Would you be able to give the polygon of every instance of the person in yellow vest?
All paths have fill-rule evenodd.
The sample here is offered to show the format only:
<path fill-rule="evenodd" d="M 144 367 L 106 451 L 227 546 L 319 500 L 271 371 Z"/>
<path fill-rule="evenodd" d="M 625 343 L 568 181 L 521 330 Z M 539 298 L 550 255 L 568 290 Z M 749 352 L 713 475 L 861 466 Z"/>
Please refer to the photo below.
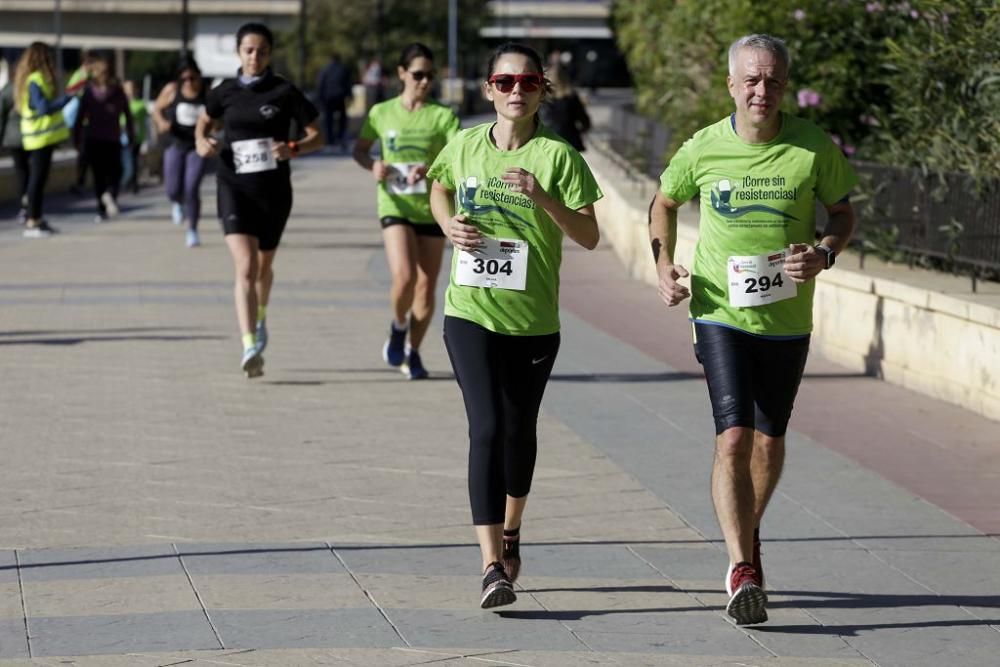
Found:
<path fill-rule="evenodd" d="M 30 238 L 46 238 L 56 231 L 42 218 L 42 210 L 45 185 L 48 178 L 54 148 L 59 143 L 68 139 L 71 135 L 62 115 L 62 109 L 69 100 L 66 96 L 57 96 L 54 60 L 51 48 L 44 43 L 34 42 L 24 52 L 18 62 L 15 71 L 15 98 L 18 104 L 23 149 L 29 154 L 28 213 L 24 236 Z"/>

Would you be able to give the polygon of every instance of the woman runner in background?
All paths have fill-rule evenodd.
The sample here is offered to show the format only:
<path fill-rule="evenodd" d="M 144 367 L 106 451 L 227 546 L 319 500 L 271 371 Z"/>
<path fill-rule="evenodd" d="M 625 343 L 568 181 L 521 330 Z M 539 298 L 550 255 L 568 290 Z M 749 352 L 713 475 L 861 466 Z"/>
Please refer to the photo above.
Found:
<path fill-rule="evenodd" d="M 444 234 L 431 213 L 426 178 L 427 168 L 447 142 L 459 131 L 459 121 L 450 108 L 429 99 L 434 72 L 432 51 L 422 44 L 414 43 L 403 49 L 397 69 L 403 88 L 401 95 L 375 105 L 369 112 L 354 148 L 354 160 L 378 180 L 378 210 L 386 253 L 393 281 L 390 296 L 394 318 L 390 325 L 389 336 L 383 347 L 383 359 L 391 366 L 400 368 L 409 379 L 422 379 L 428 376 L 418 351 L 433 315 L 435 291 L 444 247 Z M 376 140 L 380 142 L 381 158 L 375 161 L 368 153 Z"/>
<path fill-rule="evenodd" d="M 153 117 L 159 133 L 166 134 L 168 138 L 163 157 L 163 170 L 166 193 L 172 204 L 171 218 L 174 224 L 179 225 L 187 219 L 186 246 L 191 247 L 199 246 L 198 224 L 201 210 L 200 187 L 205 167 L 205 161 L 195 149 L 195 126 L 205 107 L 206 90 L 197 63 L 192 59 L 183 59 L 178 67 L 176 80 L 165 85 L 154 104 Z"/>
<path fill-rule="evenodd" d="M 272 267 L 279 242 L 291 211 L 292 197 L 289 160 L 297 156 L 321 148 L 322 140 L 317 123 L 318 112 L 297 87 L 269 70 L 274 37 L 268 27 L 258 23 L 247 23 L 238 30 L 236 42 L 241 67 L 236 78 L 226 80 L 207 94 L 205 109 L 197 123 L 195 132 L 197 153 L 205 158 L 219 154 L 221 158 L 218 173 L 218 212 L 235 269 L 235 306 L 243 344 L 241 368 L 250 379 L 263 374 L 263 351 L 267 344 L 266 310 L 274 276 Z M 305 133 L 301 141 L 289 136 L 292 121 Z M 225 140 L 223 146 L 209 132 L 224 128 Z"/>
<path fill-rule="evenodd" d="M 455 248 L 445 306 L 445 343 L 463 395 L 469 424 L 469 489 L 473 521 L 482 554 L 483 574 L 481 608 L 511 604 L 515 599 L 512 583 L 520 572 L 520 525 L 533 475 L 537 450 L 536 415 L 560 345 L 558 293 L 563 236 L 590 250 L 598 244 L 599 232 L 592 205 L 603 195 L 580 153 L 538 121 L 537 112 L 547 90 L 538 53 L 523 45 L 510 43 L 500 46 L 490 57 L 485 92 L 495 107 L 497 120 L 463 131 L 443 149 L 429 171 L 433 214 Z"/>

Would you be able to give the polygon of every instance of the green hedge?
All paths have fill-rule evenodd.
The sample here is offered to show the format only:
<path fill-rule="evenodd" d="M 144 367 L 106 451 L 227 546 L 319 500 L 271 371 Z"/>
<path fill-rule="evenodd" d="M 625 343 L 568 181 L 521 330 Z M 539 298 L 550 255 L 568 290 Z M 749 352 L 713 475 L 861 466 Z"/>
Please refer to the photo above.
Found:
<path fill-rule="evenodd" d="M 785 39 L 793 59 L 784 110 L 815 120 L 841 142 L 845 152 L 858 158 L 920 168 L 927 172 L 963 171 L 981 180 L 1000 178 L 1000 9 L 996 0 L 916 0 L 912 2 L 882 2 L 859 0 L 647 0 L 617 0 L 613 9 L 614 29 L 635 80 L 639 112 L 658 119 L 675 130 L 675 146 L 696 130 L 732 112 L 733 104 L 726 87 L 728 45 L 743 34 L 765 32 Z"/>

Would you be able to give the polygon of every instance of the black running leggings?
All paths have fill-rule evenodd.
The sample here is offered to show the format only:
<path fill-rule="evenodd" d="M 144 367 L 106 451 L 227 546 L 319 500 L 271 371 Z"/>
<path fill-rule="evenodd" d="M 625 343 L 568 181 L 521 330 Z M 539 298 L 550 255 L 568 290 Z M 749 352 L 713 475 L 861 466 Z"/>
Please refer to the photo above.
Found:
<path fill-rule="evenodd" d="M 474 525 L 503 524 L 507 495 L 518 498 L 529 494 L 535 464 L 537 449 L 536 425 L 540 405 L 559 347 L 560 333 L 537 336 L 515 336 L 498 334 L 468 320 L 447 316 L 444 325 L 445 342 L 456 378 L 462 391 L 468 419 L 470 444 L 468 485 Z"/>

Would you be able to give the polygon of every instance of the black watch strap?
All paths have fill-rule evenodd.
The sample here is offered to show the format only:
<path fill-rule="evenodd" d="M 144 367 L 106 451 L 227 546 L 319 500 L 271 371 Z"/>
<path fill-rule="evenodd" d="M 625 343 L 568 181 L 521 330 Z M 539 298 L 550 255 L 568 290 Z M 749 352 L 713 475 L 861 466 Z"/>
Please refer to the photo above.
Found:
<path fill-rule="evenodd" d="M 818 244 L 814 247 L 825 255 L 826 261 L 825 268 L 829 269 L 834 266 L 836 257 L 836 252 L 831 248 L 822 244 Z"/>

